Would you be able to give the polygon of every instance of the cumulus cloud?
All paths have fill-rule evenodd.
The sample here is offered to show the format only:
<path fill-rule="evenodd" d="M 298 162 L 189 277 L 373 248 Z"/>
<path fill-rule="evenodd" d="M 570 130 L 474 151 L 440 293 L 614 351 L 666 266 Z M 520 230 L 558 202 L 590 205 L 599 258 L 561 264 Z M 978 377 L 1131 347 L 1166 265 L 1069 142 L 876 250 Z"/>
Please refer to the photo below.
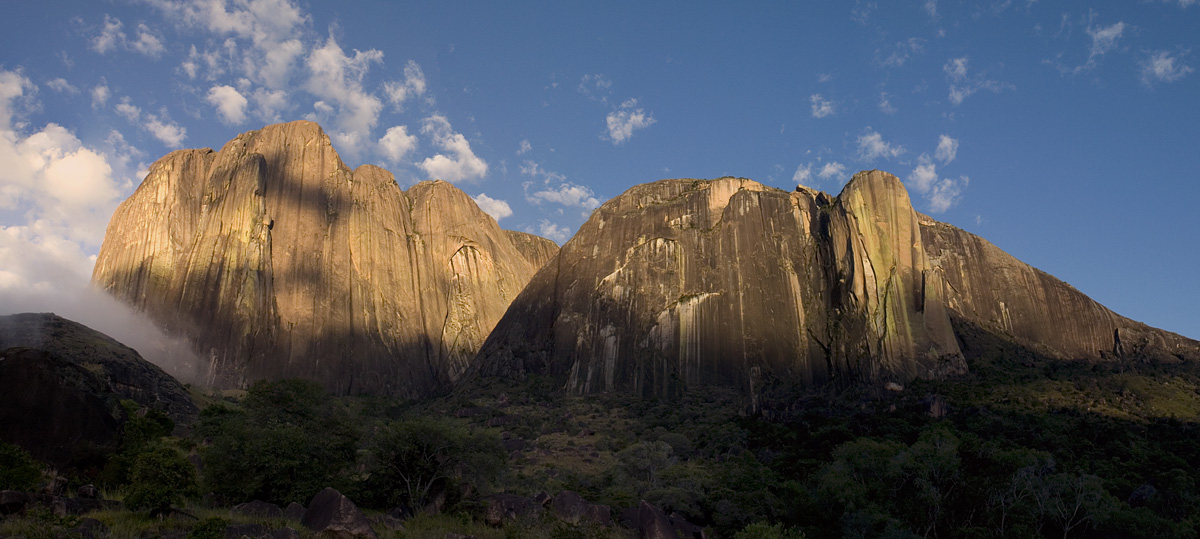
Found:
<path fill-rule="evenodd" d="M 638 106 L 638 99 L 628 99 L 622 103 L 618 109 L 608 114 L 606 120 L 608 135 L 614 145 L 622 144 L 630 138 L 634 131 L 646 128 L 656 123 L 655 118 Z"/>
<path fill-rule="evenodd" d="M 288 100 L 288 95 L 286 91 L 282 90 L 270 90 L 266 88 L 260 87 L 255 89 L 252 98 L 256 107 L 256 115 L 265 122 L 272 123 L 279 122 L 283 112 L 292 108 Z"/>
<path fill-rule="evenodd" d="M 440 153 L 424 160 L 418 166 L 428 174 L 431 179 L 441 179 L 452 182 L 481 180 L 487 174 L 488 166 L 484 160 L 475 155 L 465 137 L 460 133 L 454 132 L 448 120 L 442 115 L 436 114 L 424 120 L 421 132 L 432 138 L 435 145 L 451 155 Z"/>
<path fill-rule="evenodd" d="M 519 148 L 515 155 L 522 155 L 528 152 L 532 149 L 531 143 L 526 139 L 520 142 Z"/>
<path fill-rule="evenodd" d="M 67 94 L 78 94 L 80 90 L 61 77 L 47 81 L 46 85 L 57 92 Z"/>
<path fill-rule="evenodd" d="M 820 180 L 838 180 L 839 183 L 843 183 L 848 179 L 847 166 L 835 161 L 826 163 L 821 167 L 817 175 Z"/>
<path fill-rule="evenodd" d="M 565 182 L 554 187 L 537 191 L 526 197 L 532 202 L 539 204 L 543 202 L 557 203 L 566 206 L 576 206 L 590 210 L 599 206 L 600 202 L 594 195 L 593 191 L 585 186 Z"/>
<path fill-rule="evenodd" d="M 236 44 L 228 39 L 217 45 L 218 49 L 209 49 L 190 57 L 182 67 L 186 72 L 194 73 L 199 64 L 195 57 L 206 57 L 210 62 L 226 64 L 221 68 L 238 69 L 247 79 L 274 89 L 284 88 L 291 79 L 293 67 L 306 50 L 297 36 L 302 36 L 310 20 L 293 0 L 238 0 L 231 2 L 220 0 L 144 0 L 161 11 L 167 19 L 176 21 L 185 26 L 203 29 L 218 36 L 241 40 L 249 46 L 239 48 L 230 46 Z"/>
<path fill-rule="evenodd" d="M 488 196 L 484 193 L 480 193 L 478 196 L 472 197 L 480 209 L 498 221 L 513 214 L 509 205 L 503 200 L 494 199 Z"/>
<path fill-rule="evenodd" d="M 906 151 L 902 146 L 894 146 L 883 140 L 881 134 L 872 130 L 868 127 L 865 133 L 859 136 L 857 140 L 859 158 L 866 161 L 872 161 L 881 157 L 888 159 L 897 157 Z"/>
<path fill-rule="evenodd" d="M 814 94 L 810 96 L 812 118 L 824 118 L 833 115 L 835 111 L 833 102 L 822 97 L 822 94 Z"/>
<path fill-rule="evenodd" d="M 403 111 L 403 104 L 410 99 L 425 95 L 427 85 L 424 73 L 415 61 L 409 59 L 404 68 L 404 80 L 390 81 L 384 83 L 384 90 L 389 102 L 399 111 Z"/>
<path fill-rule="evenodd" d="M 545 219 L 541 219 L 536 231 L 530 230 L 529 232 L 537 234 L 541 236 L 552 240 L 561 245 L 570 239 L 571 233 L 570 228 L 560 226 Z"/>
<path fill-rule="evenodd" d="M 362 82 L 372 63 L 382 62 L 383 53 L 375 49 L 364 51 L 354 50 L 353 56 L 348 56 L 331 35 L 321 47 L 313 49 L 305 61 L 311 73 L 305 88 L 321 100 L 314 104 L 313 120 L 333 122 L 333 138 L 353 155 L 358 155 L 377 121 L 382 108 L 380 99 L 364 91 Z"/>
<path fill-rule="evenodd" d="M 812 179 L 812 170 L 813 166 L 810 162 L 808 165 L 799 165 L 793 175 L 793 181 L 798 185 L 805 185 Z"/>
<path fill-rule="evenodd" d="M 1193 71 L 1192 67 L 1186 65 L 1178 58 L 1174 56 L 1168 51 L 1156 51 L 1145 58 L 1141 63 L 1141 82 L 1147 86 L 1152 86 L 1157 83 L 1167 83 L 1176 81 Z"/>
<path fill-rule="evenodd" d="M 211 87 L 205 99 L 215 107 L 222 122 L 228 125 L 235 125 L 243 123 L 246 118 L 246 109 L 249 101 L 236 89 L 227 85 L 220 85 Z"/>
<path fill-rule="evenodd" d="M 72 132 L 54 123 L 47 124 L 36 132 L 26 133 L 20 127 L 24 122 L 13 122 L 18 112 L 13 106 L 24 96 L 36 90 L 35 85 L 18 72 L 0 71 L 0 209 L 18 210 L 26 220 L 20 233 L 21 238 L 57 238 L 61 241 L 98 245 L 102 238 L 106 223 L 117 202 L 120 189 L 107 158 L 102 152 L 86 147 Z"/>
<path fill-rule="evenodd" d="M 969 183 L 969 178 L 964 175 L 956 179 L 950 178 L 939 178 L 933 158 L 926 154 L 922 154 L 917 161 L 917 165 L 907 178 L 906 183 L 926 200 L 930 213 L 940 213 L 944 212 L 957 203 L 961 197 L 962 191 Z"/>
<path fill-rule="evenodd" d="M 387 159 L 392 163 L 397 164 L 402 162 L 405 156 L 416 148 L 417 144 L 417 137 L 408 133 L 406 126 L 395 126 L 388 129 L 385 134 L 379 141 L 380 148 Z"/>
<path fill-rule="evenodd" d="M 181 147 L 183 141 L 186 137 L 186 129 L 168 119 L 164 109 L 160 115 L 149 113 L 145 113 L 138 107 L 132 104 L 127 95 L 115 107 L 116 112 L 131 122 L 137 124 L 165 145 L 171 148 Z"/>
<path fill-rule="evenodd" d="M 935 158 L 947 164 L 956 158 L 957 151 L 959 144 L 958 140 L 943 134 L 939 138 L 939 142 L 934 154 Z"/>
<path fill-rule="evenodd" d="M 106 14 L 98 34 L 91 39 L 91 49 L 100 54 L 106 54 L 117 49 L 117 48 L 125 44 L 126 36 L 123 31 L 123 23 L 118 19 Z"/>
<path fill-rule="evenodd" d="M 937 4 L 937 0 L 928 0 L 923 4 L 923 8 L 930 18 L 935 19 L 938 17 Z"/>
<path fill-rule="evenodd" d="M 95 108 L 105 106 L 111 94 L 107 85 L 103 81 L 91 90 L 92 102 L 92 106 Z"/>
<path fill-rule="evenodd" d="M 156 35 L 146 24 L 139 24 L 137 34 L 137 39 L 129 45 L 135 51 L 149 57 L 158 59 L 166 50 L 161 38 Z"/>

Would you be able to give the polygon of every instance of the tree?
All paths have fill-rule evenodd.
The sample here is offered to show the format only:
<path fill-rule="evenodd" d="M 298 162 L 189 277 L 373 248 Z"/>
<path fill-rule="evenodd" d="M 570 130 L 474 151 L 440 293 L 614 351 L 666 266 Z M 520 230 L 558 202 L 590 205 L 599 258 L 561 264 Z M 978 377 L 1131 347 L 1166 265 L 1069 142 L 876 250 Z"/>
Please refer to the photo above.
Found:
<path fill-rule="evenodd" d="M 204 479 L 207 488 L 229 503 L 258 499 L 280 504 L 291 502 L 304 503 L 315 493 L 331 485 L 342 486 L 355 462 L 358 434 L 348 414 L 335 403 L 319 385 L 308 381 L 286 380 L 257 383 L 250 388 L 240 410 L 223 405 L 206 408 L 202 413 L 197 432 L 208 441 L 201 453 L 205 466 Z"/>
<path fill-rule="evenodd" d="M 131 509 L 149 509 L 152 516 L 169 512 L 173 506 L 179 505 L 185 498 L 196 496 L 197 486 L 194 469 L 189 461 L 175 449 L 165 445 L 156 445 L 141 452 L 133 465 L 130 490 L 124 502 Z"/>
<path fill-rule="evenodd" d="M 379 429 L 371 449 L 370 476 L 367 481 L 365 495 L 376 502 L 394 506 L 405 504 L 414 508 L 424 507 L 440 491 L 446 490 L 450 485 L 468 477 L 483 483 L 490 482 L 504 466 L 505 454 L 498 438 L 486 432 L 469 430 L 454 420 L 422 417 L 413 419 L 392 422 Z"/>

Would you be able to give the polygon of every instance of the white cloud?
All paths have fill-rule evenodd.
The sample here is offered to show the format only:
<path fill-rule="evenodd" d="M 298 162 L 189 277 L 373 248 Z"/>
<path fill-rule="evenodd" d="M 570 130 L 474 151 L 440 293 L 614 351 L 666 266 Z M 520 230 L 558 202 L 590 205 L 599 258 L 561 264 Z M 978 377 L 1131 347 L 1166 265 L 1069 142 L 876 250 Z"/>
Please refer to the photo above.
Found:
<path fill-rule="evenodd" d="M 645 112 L 643 108 L 637 108 L 637 99 L 629 99 L 622 103 L 620 107 L 607 115 L 606 120 L 608 135 L 614 145 L 622 144 L 630 138 L 635 130 L 644 129 L 657 122 L 652 115 Z"/>
<path fill-rule="evenodd" d="M 876 63 L 888 67 L 901 67 L 913 56 L 921 53 L 924 49 L 925 40 L 923 39 L 914 37 L 907 40 L 898 42 L 888 49 L 876 49 L 875 54 Z"/>
<path fill-rule="evenodd" d="M 931 18 L 935 19 L 938 17 L 937 6 L 937 0 L 928 0 L 924 3 L 923 8 L 929 16 Z"/>
<path fill-rule="evenodd" d="M 425 95 L 427 83 L 423 72 L 418 64 L 410 59 L 404 67 L 404 81 L 389 81 L 384 83 L 384 91 L 390 103 L 398 110 L 403 110 L 403 105 L 407 100 Z"/>
<path fill-rule="evenodd" d="M 1118 40 L 1122 35 L 1126 26 L 1122 20 L 1106 27 L 1093 26 L 1089 25 L 1086 29 L 1087 34 L 1092 38 L 1088 64 L 1094 65 L 1094 59 L 1107 53 L 1115 48 Z"/>
<path fill-rule="evenodd" d="M 133 50 L 151 58 L 157 59 L 167 50 L 162 42 L 161 38 L 154 34 L 146 24 L 139 24 L 137 34 L 137 40 L 133 42 L 130 46 Z"/>
<path fill-rule="evenodd" d="M 265 122 L 272 123 L 281 121 L 281 113 L 291 108 L 288 99 L 288 94 L 283 90 L 269 90 L 262 87 L 256 88 L 252 98 L 256 106 L 256 115 Z"/>
<path fill-rule="evenodd" d="M 161 11 L 167 19 L 177 21 L 182 25 L 201 28 L 219 36 L 228 36 L 249 42 L 244 48 L 231 47 L 235 41 L 225 40 L 221 45 L 224 51 L 208 50 L 189 57 L 182 68 L 190 74 L 194 74 L 198 65 L 198 57 L 204 58 L 212 69 L 215 62 L 226 62 L 229 67 L 239 69 L 246 78 L 274 89 L 283 89 L 291 79 L 292 68 L 304 52 L 304 46 L 297 37 L 303 35 L 310 20 L 292 0 L 236 0 L 229 2 L 222 0 L 144 0 Z"/>
<path fill-rule="evenodd" d="M 46 85 L 57 92 L 69 94 L 78 94 L 80 90 L 61 77 L 47 81 Z"/>
<path fill-rule="evenodd" d="M 918 165 L 908 177 L 908 181 L 918 192 L 923 194 L 928 192 L 937 181 L 936 166 L 927 154 L 922 154 L 918 159 Z"/>
<path fill-rule="evenodd" d="M 868 127 L 865 133 L 859 136 L 857 140 L 859 158 L 866 161 L 872 161 L 881 157 L 889 159 L 897 157 L 906 151 L 902 146 L 893 146 L 889 143 L 883 140 L 881 134 L 872 130 Z"/>
<path fill-rule="evenodd" d="M 100 54 L 106 54 L 124 45 L 126 40 L 126 36 L 123 31 L 123 23 L 118 19 L 106 14 L 99 34 L 94 37 L 91 41 L 91 49 Z"/>
<path fill-rule="evenodd" d="M 372 63 L 383 61 L 383 53 L 374 49 L 363 51 L 355 50 L 353 56 L 347 56 L 331 35 L 322 46 L 311 51 L 306 61 L 310 74 L 306 87 L 325 107 L 314 105 L 315 112 L 310 119 L 325 122 L 332 122 L 332 137 L 338 142 L 339 149 L 345 148 L 351 155 L 359 155 L 372 130 L 376 124 L 382 108 L 382 101 L 362 89 L 362 82 Z"/>
<path fill-rule="evenodd" d="M 950 82 L 949 91 L 949 99 L 954 106 L 960 105 L 966 98 L 980 90 L 988 90 L 994 93 L 998 93 L 1006 88 L 1011 88 L 1011 85 L 988 79 L 984 73 L 973 76 L 969 76 L 968 57 L 951 58 L 942 68 Z"/>
<path fill-rule="evenodd" d="M 594 197 L 593 191 L 585 186 L 565 182 L 557 186 L 535 192 L 527 197 L 532 203 L 550 202 L 568 206 L 577 206 L 586 209 L 594 209 L 600 205 L 600 201 Z"/>
<path fill-rule="evenodd" d="M 95 108 L 101 107 L 105 105 L 110 96 L 110 91 L 106 84 L 103 81 L 102 83 L 94 87 L 91 92 L 92 100 L 92 106 Z"/>
<path fill-rule="evenodd" d="M 880 97 L 879 105 L 879 110 L 885 114 L 891 115 L 896 113 L 897 109 L 891 104 L 889 96 L 887 92 L 881 92 Z"/>
<path fill-rule="evenodd" d="M 520 142 L 519 148 L 515 155 L 521 155 L 528 152 L 532 149 L 531 143 L 526 139 L 525 139 Z"/>
<path fill-rule="evenodd" d="M 943 67 L 943 69 L 952 81 L 960 81 L 965 80 L 968 72 L 968 57 L 960 57 L 949 60 Z"/>
<path fill-rule="evenodd" d="M 824 118 L 833 115 L 835 112 L 833 101 L 824 99 L 821 94 L 813 94 L 810 96 L 811 106 L 811 113 L 813 118 Z"/>
<path fill-rule="evenodd" d="M 440 179 L 451 182 L 479 180 L 486 176 L 488 169 L 487 163 L 475 155 L 465 137 L 461 134 L 453 131 L 449 122 L 444 116 L 436 114 L 424 120 L 421 132 L 432 137 L 434 144 L 452 155 L 438 154 L 424 160 L 418 166 L 428 174 L 431 179 Z"/>
<path fill-rule="evenodd" d="M 494 199 L 488 196 L 484 193 L 480 193 L 478 196 L 472 197 L 481 210 L 488 214 L 498 221 L 513 214 L 512 210 L 508 204 L 503 200 Z"/>
<path fill-rule="evenodd" d="M 607 102 L 608 98 L 611 93 L 612 81 L 601 74 L 586 74 L 581 77 L 581 81 L 578 87 L 578 91 L 590 99 L 596 101 Z"/>
<path fill-rule="evenodd" d="M 146 114 L 146 123 L 142 126 L 162 143 L 170 148 L 179 148 L 186 137 L 186 128 L 168 120 L 161 120 L 158 116 L 151 114 Z"/>
<path fill-rule="evenodd" d="M 805 185 L 812 179 L 812 168 L 813 166 L 810 162 L 808 165 L 799 165 L 793 175 L 793 181 L 798 185 Z"/>
<path fill-rule="evenodd" d="M 570 229 L 566 227 L 562 227 L 543 218 L 539 223 L 538 229 L 536 233 L 544 237 L 552 240 L 561 245 L 570 239 L 571 233 Z"/>
<path fill-rule="evenodd" d="M 939 136 L 939 141 L 934 156 L 939 160 L 947 164 L 955 159 L 959 145 L 959 141 L 944 134 Z"/>
<path fill-rule="evenodd" d="M 416 148 L 417 144 L 417 136 L 407 133 L 407 127 L 401 125 L 392 127 L 388 129 L 383 137 L 379 141 L 380 148 L 387 159 L 391 162 L 395 164 L 401 163 L 405 156 Z"/>
<path fill-rule="evenodd" d="M 1167 83 L 1176 81 L 1193 71 L 1192 67 L 1184 64 L 1180 59 L 1175 57 L 1168 51 L 1157 51 L 1145 58 L 1141 64 L 1141 82 L 1147 86 L 1152 86 L 1156 83 Z"/>
<path fill-rule="evenodd" d="M 249 101 L 236 89 L 227 85 L 221 85 L 211 87 L 205 99 L 215 107 L 223 123 L 230 125 L 242 124 L 246 118 L 246 109 Z"/>
<path fill-rule="evenodd" d="M 28 134 L 22 132 L 23 121 L 14 123 L 14 103 L 37 88 L 19 72 L 0 71 L 0 209 L 14 210 L 26 221 L 19 223 L 0 223 L 25 241 L 35 238 L 58 245 L 64 242 L 98 246 L 102 239 L 106 223 L 116 205 L 120 190 L 107 157 L 101 152 L 87 147 L 69 130 L 53 123 L 46 124 L 41 130 Z"/>
<path fill-rule="evenodd" d="M 946 178 L 939 178 L 932 158 L 927 154 L 922 154 L 918 159 L 918 163 L 905 182 L 927 201 L 930 213 L 942 213 L 957 203 L 961 197 L 962 191 L 969 183 L 969 178 L 961 175 L 958 179 Z"/>
<path fill-rule="evenodd" d="M 842 183 L 844 183 L 848 178 L 846 166 L 836 161 L 826 163 L 823 165 L 817 175 L 819 179 L 826 180 L 835 179 Z"/>

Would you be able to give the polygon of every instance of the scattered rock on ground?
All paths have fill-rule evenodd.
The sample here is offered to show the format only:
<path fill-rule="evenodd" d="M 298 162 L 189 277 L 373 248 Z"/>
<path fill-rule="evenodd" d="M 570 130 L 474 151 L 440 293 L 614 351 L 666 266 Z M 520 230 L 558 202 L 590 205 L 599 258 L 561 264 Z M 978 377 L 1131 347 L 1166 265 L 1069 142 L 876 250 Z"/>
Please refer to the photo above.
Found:
<path fill-rule="evenodd" d="M 326 533 L 337 537 L 378 539 L 365 516 L 352 501 L 333 488 L 325 488 L 312 499 L 302 520 L 302 524 L 309 529 L 319 533 Z"/>

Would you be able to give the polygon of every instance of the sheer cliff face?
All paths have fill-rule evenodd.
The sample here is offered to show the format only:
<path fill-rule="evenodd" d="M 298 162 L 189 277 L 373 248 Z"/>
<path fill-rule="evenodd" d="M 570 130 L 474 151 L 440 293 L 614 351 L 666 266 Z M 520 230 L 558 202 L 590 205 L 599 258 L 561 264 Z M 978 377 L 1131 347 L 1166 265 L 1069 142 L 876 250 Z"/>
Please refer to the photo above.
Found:
<path fill-rule="evenodd" d="M 463 192 L 444 182 L 423 182 L 403 192 L 388 171 L 368 165 L 353 171 L 344 165 L 317 124 L 296 121 L 246 133 L 227 143 L 221 151 L 183 149 L 156 161 L 140 188 L 114 212 L 94 270 L 92 284 L 150 313 L 168 329 L 186 335 L 209 360 L 208 374 L 215 385 L 238 386 L 259 378 L 301 377 L 320 381 L 336 392 L 380 392 L 406 396 L 423 396 L 457 379 L 508 305 L 538 268 L 538 257 L 529 255 Z"/>
<path fill-rule="evenodd" d="M 738 388 L 753 399 L 777 381 L 815 383 L 833 380 L 899 381 L 964 372 L 966 364 L 954 332 L 955 324 L 963 321 L 1073 357 L 1097 357 L 1114 349 L 1114 335 L 1120 327 L 1135 327 L 1182 343 L 1180 350 L 1197 343 L 1122 319 L 1066 285 L 1019 262 L 978 238 L 915 213 L 899 179 L 875 170 L 856 175 L 837 198 L 803 188 L 789 194 L 745 179 L 666 180 L 633 188 L 602 206 L 518 297 L 481 350 L 472 369 L 482 376 L 553 375 L 572 393 L 626 392 L 644 395 L 671 395 L 697 384 Z"/>

